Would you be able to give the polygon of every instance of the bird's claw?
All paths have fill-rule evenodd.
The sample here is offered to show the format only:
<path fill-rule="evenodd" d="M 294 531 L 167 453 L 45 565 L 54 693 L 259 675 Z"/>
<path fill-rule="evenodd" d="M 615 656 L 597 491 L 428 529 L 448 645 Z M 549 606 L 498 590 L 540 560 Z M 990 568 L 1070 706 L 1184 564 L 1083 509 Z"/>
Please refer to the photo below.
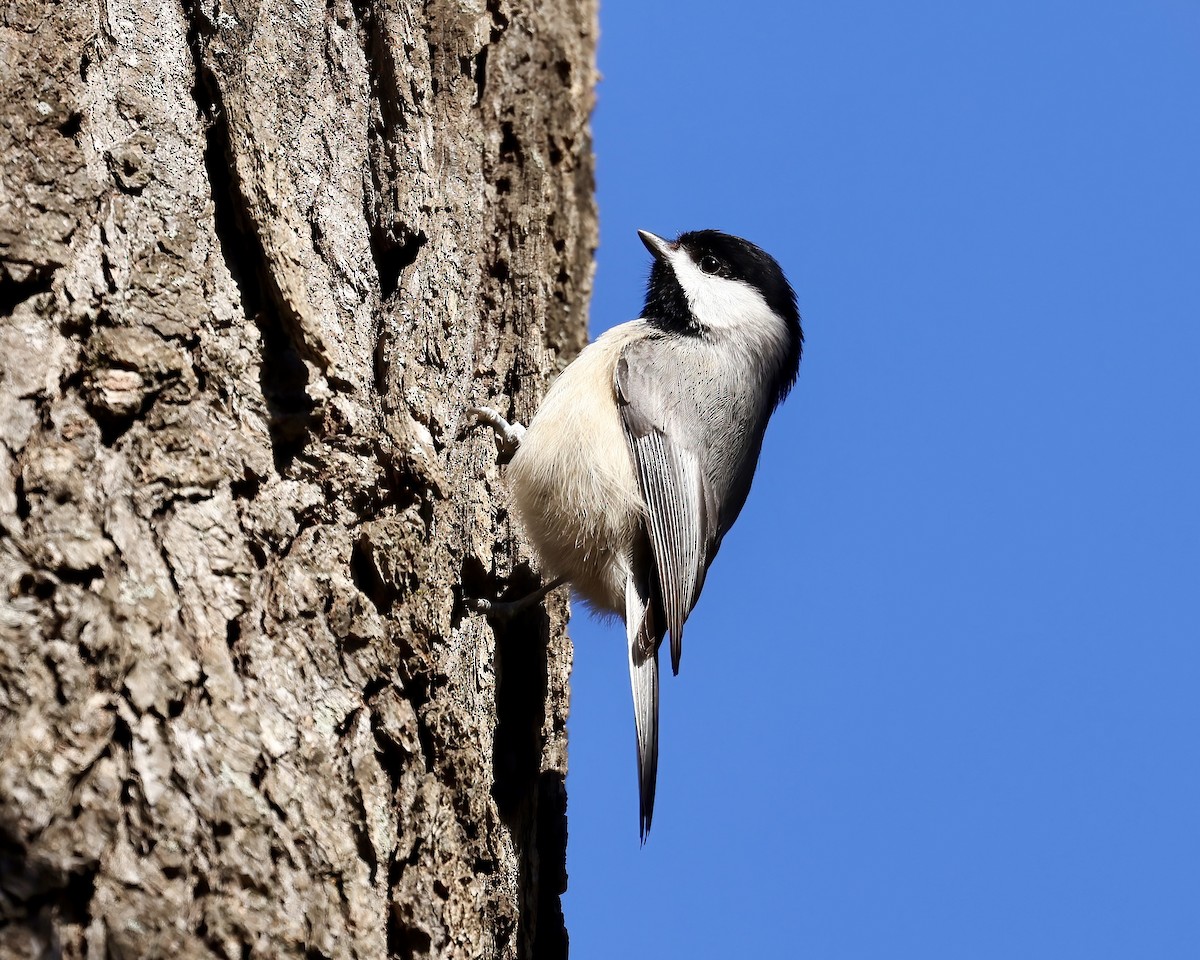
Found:
<path fill-rule="evenodd" d="M 492 600 L 475 597 L 463 597 L 463 605 L 469 611 L 495 619 L 502 620 L 508 619 L 541 602 L 547 594 L 566 583 L 566 577 L 559 577 L 548 582 L 528 595 L 509 601 Z"/>
<path fill-rule="evenodd" d="M 468 417 L 473 418 L 476 424 L 482 424 L 491 427 L 495 434 L 497 446 L 500 453 L 505 456 L 511 456 L 516 453 L 525 434 L 525 427 L 518 423 L 511 424 L 493 408 L 482 407 L 471 407 L 467 412 Z"/>

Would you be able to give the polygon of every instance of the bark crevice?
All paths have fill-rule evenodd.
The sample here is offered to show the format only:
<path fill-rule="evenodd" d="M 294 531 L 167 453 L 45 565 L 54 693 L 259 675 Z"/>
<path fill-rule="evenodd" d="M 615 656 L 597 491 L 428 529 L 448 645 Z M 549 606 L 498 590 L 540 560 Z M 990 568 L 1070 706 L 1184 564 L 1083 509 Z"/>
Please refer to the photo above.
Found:
<path fill-rule="evenodd" d="M 214 209 L 213 221 L 224 264 L 236 284 L 244 314 L 254 322 L 263 337 L 259 385 L 270 416 L 269 424 L 276 472 L 286 474 L 294 459 L 302 453 L 319 418 L 316 400 L 308 393 L 309 371 L 296 340 L 284 319 L 285 308 L 270 277 L 270 267 L 237 178 L 229 124 L 218 80 L 205 65 L 198 11 L 192 7 L 193 27 L 188 36 L 196 70 L 195 100 L 205 119 L 204 163 Z"/>
<path fill-rule="evenodd" d="M 22 264 L 13 263 L 4 265 L 8 268 L 0 272 L 0 318 L 11 317 L 18 306 L 40 295 L 51 292 L 53 277 L 56 267 L 44 264 Z M 21 275 L 20 279 L 14 276 L 14 272 Z"/>

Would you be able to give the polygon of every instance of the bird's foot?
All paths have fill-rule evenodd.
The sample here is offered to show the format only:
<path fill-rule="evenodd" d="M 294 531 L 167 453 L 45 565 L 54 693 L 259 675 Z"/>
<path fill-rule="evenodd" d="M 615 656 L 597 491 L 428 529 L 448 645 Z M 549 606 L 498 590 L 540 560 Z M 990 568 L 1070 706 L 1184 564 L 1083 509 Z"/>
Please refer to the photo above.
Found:
<path fill-rule="evenodd" d="M 548 583 L 526 596 L 510 601 L 488 600 L 490 599 L 468 597 L 463 600 L 464 606 L 472 612 L 481 614 L 493 619 L 506 620 L 542 601 L 546 595 L 566 582 L 566 577 L 560 577 Z"/>
<path fill-rule="evenodd" d="M 468 417 L 472 418 L 474 422 L 469 424 L 468 428 L 481 424 L 491 427 L 495 434 L 497 446 L 500 453 L 505 456 L 511 456 L 516 453 L 525 434 L 525 427 L 518 423 L 510 423 L 491 407 L 472 407 L 467 412 Z"/>

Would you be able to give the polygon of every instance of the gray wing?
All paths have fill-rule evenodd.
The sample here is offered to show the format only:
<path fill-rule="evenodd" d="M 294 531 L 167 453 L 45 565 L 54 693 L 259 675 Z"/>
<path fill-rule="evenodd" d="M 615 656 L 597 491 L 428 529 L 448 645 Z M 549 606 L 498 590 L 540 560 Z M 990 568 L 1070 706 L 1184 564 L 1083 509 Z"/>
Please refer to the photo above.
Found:
<path fill-rule="evenodd" d="M 704 451 L 695 403 L 680 386 L 684 381 L 682 371 L 661 369 L 661 361 L 643 340 L 627 345 L 616 366 L 615 379 L 618 406 L 647 509 L 647 530 L 653 554 L 665 630 L 670 633 L 673 672 L 678 673 L 684 623 L 699 597 L 706 572 L 719 544 L 719 506 L 701 461 Z"/>

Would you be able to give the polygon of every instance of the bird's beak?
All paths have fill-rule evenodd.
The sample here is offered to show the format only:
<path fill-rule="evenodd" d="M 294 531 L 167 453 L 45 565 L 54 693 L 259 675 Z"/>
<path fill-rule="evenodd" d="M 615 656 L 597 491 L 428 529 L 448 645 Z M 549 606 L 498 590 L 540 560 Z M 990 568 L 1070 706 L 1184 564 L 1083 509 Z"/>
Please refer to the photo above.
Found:
<path fill-rule="evenodd" d="M 641 240 L 656 260 L 667 261 L 674 250 L 676 245 L 661 238 L 647 231 L 639 230 L 638 234 Z"/>

